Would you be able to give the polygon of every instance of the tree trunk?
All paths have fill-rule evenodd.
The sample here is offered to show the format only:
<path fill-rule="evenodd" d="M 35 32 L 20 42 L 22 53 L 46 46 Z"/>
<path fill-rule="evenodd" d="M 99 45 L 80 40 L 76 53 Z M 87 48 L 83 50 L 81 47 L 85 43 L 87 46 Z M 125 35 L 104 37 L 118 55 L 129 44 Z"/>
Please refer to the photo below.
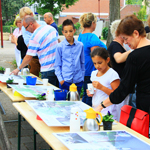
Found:
<path fill-rule="evenodd" d="M 113 39 L 113 38 L 110 32 L 110 26 L 111 22 L 113 22 L 115 20 L 120 19 L 120 0 L 109 0 L 109 28 L 108 32 L 107 43 L 106 42 L 107 47 L 108 47 Z"/>

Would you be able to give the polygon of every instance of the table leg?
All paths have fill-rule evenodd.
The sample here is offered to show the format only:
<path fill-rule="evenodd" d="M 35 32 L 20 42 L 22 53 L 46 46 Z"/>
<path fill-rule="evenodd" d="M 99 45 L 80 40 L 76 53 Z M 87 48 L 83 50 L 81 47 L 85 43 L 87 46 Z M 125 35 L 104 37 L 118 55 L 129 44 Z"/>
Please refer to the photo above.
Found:
<path fill-rule="evenodd" d="M 34 150 L 36 150 L 36 134 L 37 134 L 36 130 L 33 129 L 34 142 Z"/>
<path fill-rule="evenodd" d="M 0 101 L 0 108 L 1 108 L 4 115 L 6 115 L 6 113 Z"/>
<path fill-rule="evenodd" d="M 18 114 L 18 150 L 20 150 L 21 140 L 21 116 L 19 112 Z"/>

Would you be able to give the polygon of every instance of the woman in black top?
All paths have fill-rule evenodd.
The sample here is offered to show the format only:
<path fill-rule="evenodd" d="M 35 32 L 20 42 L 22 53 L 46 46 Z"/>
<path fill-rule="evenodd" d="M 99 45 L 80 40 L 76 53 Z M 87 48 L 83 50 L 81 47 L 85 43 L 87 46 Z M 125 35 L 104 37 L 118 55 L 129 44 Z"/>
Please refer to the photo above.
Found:
<path fill-rule="evenodd" d="M 125 48 L 123 46 L 124 41 L 121 36 L 116 34 L 116 31 L 119 24 L 121 20 L 116 20 L 111 23 L 111 28 L 110 26 L 111 33 L 114 39 L 110 44 L 107 50 L 108 50 L 109 54 L 110 54 L 110 58 L 112 66 L 113 69 L 118 73 L 120 78 L 121 78 L 123 69 L 124 69 L 125 63 L 128 56 L 131 51 L 132 50 L 126 51 Z"/>
<path fill-rule="evenodd" d="M 109 98 L 108 98 L 99 105 L 96 109 L 97 111 L 101 111 L 103 108 L 108 106 L 112 104 L 117 104 L 123 101 L 126 96 L 130 93 L 133 87 L 137 84 L 136 91 L 136 102 L 137 108 L 147 112 L 149 112 L 150 106 L 150 40 L 146 39 L 146 33 L 142 21 L 138 19 L 135 15 L 129 15 L 131 16 L 126 16 L 120 23 L 118 27 L 117 32 L 120 36 L 121 35 L 124 40 L 125 44 L 128 44 L 132 49 L 136 49 L 131 53 L 130 53 L 126 61 L 126 63 L 125 68 L 124 68 L 121 82 L 119 86 L 115 91 L 110 94 Z"/>

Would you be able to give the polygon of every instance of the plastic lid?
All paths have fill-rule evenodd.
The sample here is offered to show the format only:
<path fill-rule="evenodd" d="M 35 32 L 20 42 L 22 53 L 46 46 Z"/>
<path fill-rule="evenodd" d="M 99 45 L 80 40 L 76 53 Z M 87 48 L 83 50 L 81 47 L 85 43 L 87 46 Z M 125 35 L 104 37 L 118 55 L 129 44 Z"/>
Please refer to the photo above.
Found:
<path fill-rule="evenodd" d="M 86 112 L 86 118 L 91 119 L 97 118 L 96 117 L 97 112 L 92 109 L 94 108 L 90 108 L 88 109 L 83 111 Z"/>
<path fill-rule="evenodd" d="M 73 92 L 77 91 L 77 86 L 73 83 L 72 83 L 69 88 L 69 90 Z"/>

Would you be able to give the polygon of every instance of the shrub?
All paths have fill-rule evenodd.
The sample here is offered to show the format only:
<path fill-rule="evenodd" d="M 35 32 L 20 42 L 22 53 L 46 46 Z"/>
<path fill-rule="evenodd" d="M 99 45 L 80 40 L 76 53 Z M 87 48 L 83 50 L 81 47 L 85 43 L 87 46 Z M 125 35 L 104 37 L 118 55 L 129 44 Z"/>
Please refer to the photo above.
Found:
<path fill-rule="evenodd" d="M 83 86 L 81 89 L 80 98 L 82 98 L 84 93 L 84 91 Z"/>
<path fill-rule="evenodd" d="M 11 63 L 14 67 L 15 68 L 17 68 L 17 64 L 15 58 Z"/>
<path fill-rule="evenodd" d="M 63 35 L 62 32 L 62 25 L 59 25 L 58 27 L 58 31 L 59 35 Z"/>
<path fill-rule="evenodd" d="M 75 24 L 74 25 L 77 31 L 80 27 L 80 23 L 78 22 Z"/>
<path fill-rule="evenodd" d="M 6 32 L 11 33 L 10 30 L 11 32 L 10 28 L 12 27 L 12 33 L 14 31 L 16 27 L 8 26 L 3 26 L 3 32 Z"/>
<path fill-rule="evenodd" d="M 107 39 L 108 35 L 108 27 L 104 27 L 102 30 L 102 35 L 105 40 Z"/>

